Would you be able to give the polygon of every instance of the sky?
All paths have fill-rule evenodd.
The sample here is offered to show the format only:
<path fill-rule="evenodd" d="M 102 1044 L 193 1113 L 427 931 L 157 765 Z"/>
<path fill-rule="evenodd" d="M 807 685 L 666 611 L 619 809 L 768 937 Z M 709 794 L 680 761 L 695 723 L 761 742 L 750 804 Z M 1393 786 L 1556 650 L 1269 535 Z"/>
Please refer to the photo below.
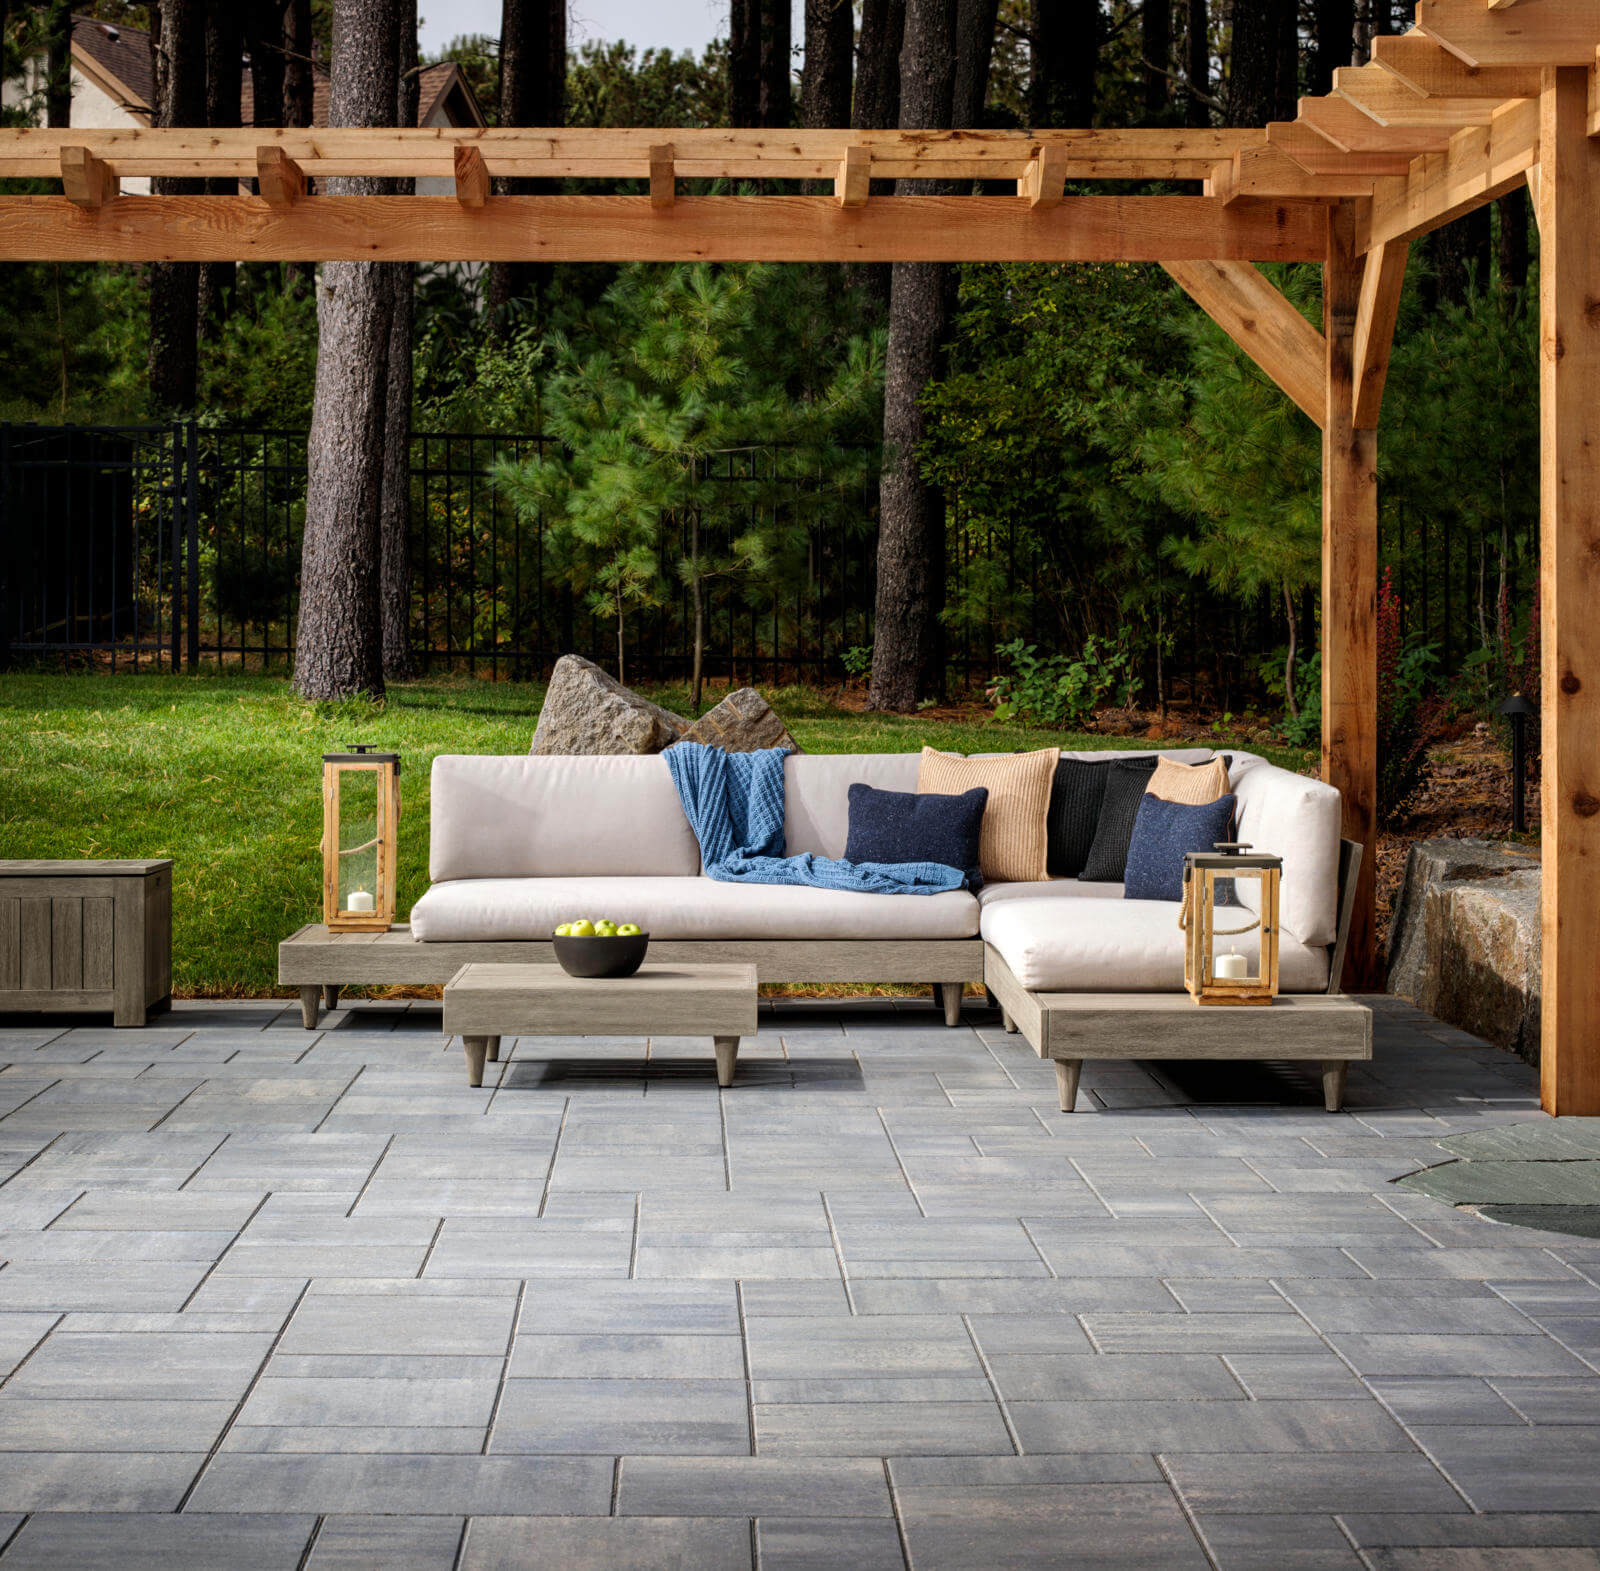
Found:
<path fill-rule="evenodd" d="M 574 46 L 589 40 L 624 39 L 640 48 L 653 47 L 698 53 L 718 34 L 727 34 L 729 0 L 569 0 L 569 25 Z M 421 0 L 421 44 L 425 53 L 435 53 L 454 37 L 463 34 L 499 35 L 501 0 Z"/>

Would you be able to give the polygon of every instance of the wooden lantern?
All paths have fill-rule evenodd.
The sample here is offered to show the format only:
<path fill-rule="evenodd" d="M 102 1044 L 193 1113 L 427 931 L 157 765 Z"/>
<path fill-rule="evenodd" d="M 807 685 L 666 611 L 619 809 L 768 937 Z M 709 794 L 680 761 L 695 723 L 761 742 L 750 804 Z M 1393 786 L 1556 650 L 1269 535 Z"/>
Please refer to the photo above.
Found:
<path fill-rule="evenodd" d="M 323 920 L 332 932 L 383 932 L 392 926 L 396 909 L 397 831 L 400 814 L 399 754 L 374 752 L 369 745 L 355 745 L 348 752 L 323 755 Z"/>
<path fill-rule="evenodd" d="M 1185 859 L 1181 923 L 1186 930 L 1185 987 L 1198 1004 L 1269 1005 L 1278 991 L 1279 923 L 1278 918 L 1281 857 L 1250 854 L 1248 845 L 1220 842 L 1212 852 L 1190 852 Z M 1249 953 L 1241 953 L 1237 941 L 1254 932 L 1259 937 L 1245 948 L 1255 950 L 1253 972 Z M 1255 883 L 1254 901 L 1240 886 Z M 1228 941 L 1219 952 L 1218 940 Z"/>

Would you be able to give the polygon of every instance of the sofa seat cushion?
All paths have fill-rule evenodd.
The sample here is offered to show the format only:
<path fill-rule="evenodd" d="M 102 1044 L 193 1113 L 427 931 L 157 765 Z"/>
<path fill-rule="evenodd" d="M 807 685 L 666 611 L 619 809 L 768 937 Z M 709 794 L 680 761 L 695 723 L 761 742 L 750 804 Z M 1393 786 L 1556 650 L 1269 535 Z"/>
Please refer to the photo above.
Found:
<path fill-rule="evenodd" d="M 1012 881 L 986 884 L 979 895 L 981 906 L 986 910 L 990 905 L 1006 902 L 1046 899 L 1103 899 L 1122 900 L 1124 887 L 1119 883 L 1090 883 L 1072 877 L 1038 881 Z"/>
<path fill-rule="evenodd" d="M 1083 898 L 1064 893 L 1055 897 L 1026 897 L 1018 886 L 1018 896 L 984 900 L 980 927 L 984 940 L 996 950 L 1023 988 L 1038 992 L 1175 992 L 1183 989 L 1184 935 L 1178 924 L 1179 902 Z M 1327 987 L 1328 951 L 1306 946 L 1285 930 L 1280 937 L 1280 989 L 1285 992 L 1321 992 Z"/>
<path fill-rule="evenodd" d="M 780 940 L 971 939 L 978 934 L 978 905 L 975 896 L 961 889 L 927 896 L 866 894 L 806 887 L 725 883 L 698 877 L 574 877 L 463 879 L 433 884 L 411 909 L 412 934 L 426 942 L 533 940 L 548 938 L 559 923 L 583 917 L 636 922 L 654 938 L 664 940 Z"/>

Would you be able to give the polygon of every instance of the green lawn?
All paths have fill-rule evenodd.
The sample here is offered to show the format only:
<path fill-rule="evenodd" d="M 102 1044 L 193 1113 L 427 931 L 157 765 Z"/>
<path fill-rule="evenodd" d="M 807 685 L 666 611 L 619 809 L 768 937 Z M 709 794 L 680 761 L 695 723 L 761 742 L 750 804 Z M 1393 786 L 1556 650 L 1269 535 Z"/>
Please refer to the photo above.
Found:
<path fill-rule="evenodd" d="M 0 857 L 172 857 L 174 861 L 174 990 L 186 995 L 260 996 L 276 992 L 276 945 L 289 931 L 320 916 L 320 755 L 360 740 L 398 751 L 403 757 L 400 898 L 402 916 L 427 885 L 428 766 L 439 753 L 521 753 L 527 750 L 544 690 L 536 685 L 448 680 L 416 682 L 392 690 L 386 704 L 305 705 L 279 679 L 243 675 L 165 676 L 7 675 L 0 680 Z M 955 751 L 999 751 L 1053 744 L 1078 747 L 1129 745 L 1118 738 L 1056 735 L 991 722 L 959 723 L 838 712 L 818 693 L 796 689 L 772 695 L 801 747 L 815 752 L 914 751 L 925 743 Z M 1277 752 L 1277 761 L 1303 768 L 1307 754 Z M 685 695 L 669 691 L 652 695 L 682 709 Z"/>

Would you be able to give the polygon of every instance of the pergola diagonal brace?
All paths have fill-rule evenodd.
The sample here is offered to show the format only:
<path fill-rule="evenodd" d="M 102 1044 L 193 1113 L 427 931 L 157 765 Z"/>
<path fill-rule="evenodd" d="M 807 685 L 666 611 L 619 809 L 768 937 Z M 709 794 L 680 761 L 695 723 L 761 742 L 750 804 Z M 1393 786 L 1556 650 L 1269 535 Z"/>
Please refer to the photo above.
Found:
<path fill-rule="evenodd" d="M 1167 272 L 1280 389 L 1320 428 L 1324 424 L 1326 407 L 1325 366 L 1326 351 L 1323 336 L 1253 263 L 1234 261 L 1164 262 Z"/>
<path fill-rule="evenodd" d="M 1354 412 L 1353 425 L 1358 430 L 1375 429 L 1378 424 L 1410 246 L 1407 241 L 1390 241 L 1375 247 L 1366 254 L 1357 311 L 1353 349 Z"/>

